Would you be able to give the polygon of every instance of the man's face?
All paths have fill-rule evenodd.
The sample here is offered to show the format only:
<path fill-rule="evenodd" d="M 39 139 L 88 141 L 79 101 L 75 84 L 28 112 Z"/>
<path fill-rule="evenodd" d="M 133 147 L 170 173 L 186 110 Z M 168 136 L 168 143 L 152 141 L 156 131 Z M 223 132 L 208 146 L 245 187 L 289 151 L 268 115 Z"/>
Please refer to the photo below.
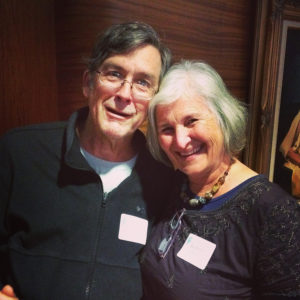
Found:
<path fill-rule="evenodd" d="M 90 83 L 90 73 L 85 73 L 84 77 L 83 94 L 87 97 L 90 111 L 89 117 L 91 120 L 96 134 L 104 135 L 107 139 L 118 139 L 126 137 L 131 137 L 136 130 L 146 118 L 148 105 L 149 101 L 136 99 L 132 93 L 131 82 L 142 82 L 147 81 L 156 90 L 158 89 L 159 79 L 161 68 L 161 59 L 159 51 L 154 47 L 150 45 L 143 46 L 145 47 L 138 48 L 126 54 L 120 54 L 111 56 L 106 59 L 99 68 L 98 71 L 104 72 L 108 72 L 126 80 L 124 84 L 119 89 L 112 89 L 106 86 L 100 80 L 100 76 L 97 72 Z"/>

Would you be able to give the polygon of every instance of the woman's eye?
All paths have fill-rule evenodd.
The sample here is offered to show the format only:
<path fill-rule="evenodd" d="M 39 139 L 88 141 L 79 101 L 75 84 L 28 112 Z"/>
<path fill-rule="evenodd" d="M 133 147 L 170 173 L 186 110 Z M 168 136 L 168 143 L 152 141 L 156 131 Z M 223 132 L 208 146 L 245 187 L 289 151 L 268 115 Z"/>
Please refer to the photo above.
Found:
<path fill-rule="evenodd" d="M 199 120 L 195 118 L 190 118 L 192 119 L 187 120 L 186 124 L 187 126 L 192 125 Z"/>
<path fill-rule="evenodd" d="M 165 128 L 161 128 L 159 131 L 160 134 L 170 134 L 174 131 L 172 127 L 163 127 Z"/>

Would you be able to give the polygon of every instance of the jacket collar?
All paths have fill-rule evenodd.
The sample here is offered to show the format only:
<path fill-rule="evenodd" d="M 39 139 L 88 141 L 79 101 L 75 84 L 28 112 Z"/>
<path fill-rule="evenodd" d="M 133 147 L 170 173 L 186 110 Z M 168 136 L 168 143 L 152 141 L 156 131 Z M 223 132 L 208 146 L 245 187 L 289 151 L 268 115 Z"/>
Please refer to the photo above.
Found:
<path fill-rule="evenodd" d="M 72 114 L 68 121 L 65 137 L 65 151 L 64 160 L 66 164 L 70 167 L 77 169 L 85 170 L 90 172 L 92 169 L 82 155 L 80 151 L 80 142 L 78 137 L 76 133 L 76 125 L 79 120 L 84 120 L 88 117 L 89 107 L 83 107 L 77 111 Z M 142 166 L 144 160 L 148 161 L 148 155 L 150 155 L 146 149 L 146 140 L 144 134 L 139 130 L 137 130 L 134 136 L 134 142 L 139 150 L 138 160 L 136 165 Z"/>

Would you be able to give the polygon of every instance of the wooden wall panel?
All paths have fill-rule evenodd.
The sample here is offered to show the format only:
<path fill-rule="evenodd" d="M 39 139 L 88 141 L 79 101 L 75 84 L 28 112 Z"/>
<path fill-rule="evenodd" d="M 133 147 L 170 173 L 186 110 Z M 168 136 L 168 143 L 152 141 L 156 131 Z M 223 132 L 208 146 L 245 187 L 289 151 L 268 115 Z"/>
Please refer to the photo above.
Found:
<path fill-rule="evenodd" d="M 56 0 L 56 39 L 58 78 L 58 93 L 60 118 L 64 119 L 68 117 L 71 112 L 85 104 L 85 100 L 81 93 L 81 75 L 85 67 L 82 58 L 88 55 L 97 34 L 108 26 L 114 23 L 136 20 L 143 21 L 152 25 L 160 34 L 162 38 L 171 49 L 175 60 L 182 58 L 204 60 L 212 65 L 220 72 L 232 93 L 246 102 L 248 93 L 251 55 L 252 51 L 252 40 L 254 21 L 255 1 L 249 0 L 191 0 L 187 1 L 181 0 L 132 0 L 128 1 L 118 0 L 101 1 L 97 0 Z"/>
<path fill-rule="evenodd" d="M 27 124 L 33 123 L 58 119 L 56 82 L 55 55 L 54 16 L 54 2 L 49 0 L 4 0 L 0 2 L 0 62 L 1 67 L 0 78 L 0 134 L 10 128 Z"/>
<path fill-rule="evenodd" d="M 2 0 L 0 4 L 0 63 L 1 67 L 0 84 L 0 134 L 9 128 L 26 124 L 67 118 L 71 112 L 86 104 L 81 92 L 81 78 L 84 67 L 83 58 L 88 56 L 97 34 L 113 23 L 137 20 L 149 23 L 159 32 L 164 42 L 172 49 L 175 61 L 181 58 L 194 59 L 203 59 L 212 65 L 220 72 L 232 93 L 247 103 L 252 45 L 252 31 L 254 27 L 254 14 L 256 1 L 248 0 L 155 0 L 151 1 L 145 0 L 23 0 Z"/>

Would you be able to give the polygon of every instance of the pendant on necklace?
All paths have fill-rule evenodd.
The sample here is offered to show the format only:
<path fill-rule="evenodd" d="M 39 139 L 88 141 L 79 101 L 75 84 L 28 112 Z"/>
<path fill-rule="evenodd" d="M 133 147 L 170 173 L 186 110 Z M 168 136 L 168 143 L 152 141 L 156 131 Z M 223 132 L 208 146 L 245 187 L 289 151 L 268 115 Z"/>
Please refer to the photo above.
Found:
<path fill-rule="evenodd" d="M 183 201 L 188 203 L 191 207 L 201 207 L 209 202 L 219 190 L 222 185 L 224 184 L 226 176 L 228 175 L 231 165 L 231 163 L 228 168 L 224 173 L 217 181 L 213 186 L 211 190 L 205 193 L 204 196 L 200 196 L 196 194 L 193 194 L 191 190 L 190 190 L 187 182 L 183 183 L 181 190 L 180 196 Z"/>

